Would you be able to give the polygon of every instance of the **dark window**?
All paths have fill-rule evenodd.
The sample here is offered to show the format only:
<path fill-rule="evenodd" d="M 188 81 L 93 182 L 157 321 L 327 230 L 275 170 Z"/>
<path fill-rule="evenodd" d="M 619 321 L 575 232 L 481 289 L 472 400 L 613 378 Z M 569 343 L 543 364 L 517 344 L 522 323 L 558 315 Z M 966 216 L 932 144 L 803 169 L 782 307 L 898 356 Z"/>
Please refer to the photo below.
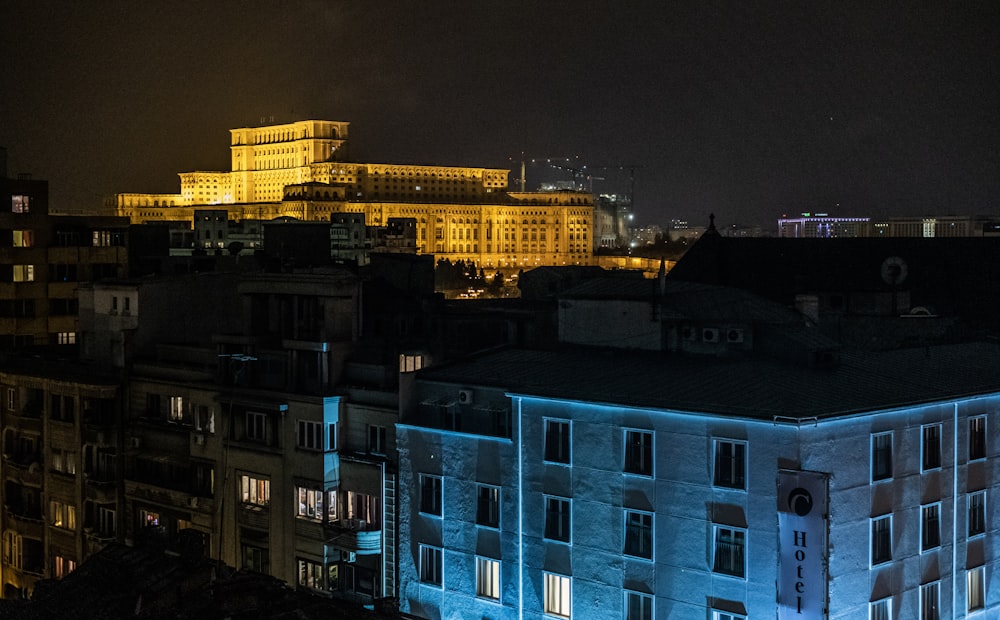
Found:
<path fill-rule="evenodd" d="M 544 460 L 549 462 L 564 463 L 570 463 L 571 456 L 570 451 L 570 423 L 567 421 L 555 420 L 545 420 L 545 451 Z"/>
<path fill-rule="evenodd" d="M 746 443 L 722 440 L 715 440 L 715 465 L 714 482 L 715 486 L 739 489 L 745 489 L 746 455 Z"/>
<path fill-rule="evenodd" d="M 740 577 L 745 577 L 745 531 L 737 529 L 715 526 L 714 572 Z"/>
<path fill-rule="evenodd" d="M 420 512 L 426 514 L 438 516 L 442 516 L 442 480 L 440 476 L 426 475 L 420 475 L 421 495 Z"/>
<path fill-rule="evenodd" d="M 872 481 L 882 480 L 891 478 L 893 474 L 892 469 L 892 432 L 886 432 L 872 435 L 871 444 L 871 471 Z"/>
<path fill-rule="evenodd" d="M 976 460 L 985 458 L 986 454 L 986 420 L 985 416 L 979 416 L 969 419 L 969 460 Z"/>
<path fill-rule="evenodd" d="M 938 469 L 941 465 L 941 426 L 937 424 L 922 427 L 922 470 Z"/>
<path fill-rule="evenodd" d="M 652 513 L 625 511 L 625 540 L 624 551 L 625 555 L 633 556 L 652 560 L 653 520 Z"/>
<path fill-rule="evenodd" d="M 571 504 L 569 500 L 555 497 L 545 497 L 545 503 L 546 509 L 544 537 L 549 540 L 553 540 L 570 543 L 571 535 Z"/>
<path fill-rule="evenodd" d="M 885 516 L 871 520 L 871 564 L 874 566 L 892 560 L 891 534 L 891 516 Z"/>
<path fill-rule="evenodd" d="M 500 512 L 500 487 L 485 485 L 479 485 L 477 488 L 477 509 L 476 524 L 492 528 L 499 528 Z"/>
<path fill-rule="evenodd" d="M 625 430 L 625 452 L 624 471 L 628 473 L 649 476 L 653 476 L 653 433 L 649 431 Z"/>

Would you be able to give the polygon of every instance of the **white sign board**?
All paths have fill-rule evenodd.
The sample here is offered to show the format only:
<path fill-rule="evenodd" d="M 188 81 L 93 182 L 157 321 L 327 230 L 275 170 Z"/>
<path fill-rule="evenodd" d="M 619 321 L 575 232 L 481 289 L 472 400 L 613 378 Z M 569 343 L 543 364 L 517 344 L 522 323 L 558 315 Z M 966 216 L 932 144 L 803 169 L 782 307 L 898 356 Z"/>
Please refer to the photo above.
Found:
<path fill-rule="evenodd" d="M 778 475 L 777 499 L 779 547 L 778 586 L 778 620 L 811 620 L 827 618 L 827 544 L 828 482 L 825 473 L 781 470 Z"/>

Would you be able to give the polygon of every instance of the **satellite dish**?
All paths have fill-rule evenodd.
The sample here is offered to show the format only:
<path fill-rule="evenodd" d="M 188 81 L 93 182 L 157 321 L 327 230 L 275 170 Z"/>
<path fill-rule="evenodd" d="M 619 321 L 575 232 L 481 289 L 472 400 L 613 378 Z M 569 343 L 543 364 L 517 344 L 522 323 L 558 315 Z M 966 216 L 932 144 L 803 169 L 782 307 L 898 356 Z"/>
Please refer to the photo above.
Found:
<path fill-rule="evenodd" d="M 892 256 L 885 259 L 882 263 L 880 271 L 883 281 L 892 286 L 896 286 L 902 283 L 906 278 L 908 274 L 908 270 L 906 262 L 901 258 L 897 256 Z"/>

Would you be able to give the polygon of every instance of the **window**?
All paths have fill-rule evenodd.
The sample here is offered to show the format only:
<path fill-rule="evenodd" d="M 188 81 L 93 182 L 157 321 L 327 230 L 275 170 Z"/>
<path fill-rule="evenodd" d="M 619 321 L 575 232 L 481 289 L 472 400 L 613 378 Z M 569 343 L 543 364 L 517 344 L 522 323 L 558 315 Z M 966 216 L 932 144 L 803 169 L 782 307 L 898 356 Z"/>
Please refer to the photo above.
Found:
<path fill-rule="evenodd" d="M 214 433 L 214 411 L 211 407 L 204 405 L 200 405 L 197 410 L 195 425 L 197 430 L 209 433 Z"/>
<path fill-rule="evenodd" d="M 15 410 L 17 405 L 17 390 L 14 388 L 7 388 L 7 406 L 8 410 Z"/>
<path fill-rule="evenodd" d="M 382 426 L 370 425 L 368 427 L 368 451 L 375 454 L 386 454 L 386 427 Z"/>
<path fill-rule="evenodd" d="M 925 471 L 940 468 L 941 464 L 941 424 L 931 424 L 922 427 L 922 439 L 921 446 L 922 454 L 921 458 L 922 468 Z"/>
<path fill-rule="evenodd" d="M 544 497 L 545 505 L 545 523 L 544 538 L 557 541 L 569 543 L 571 539 L 571 504 L 570 500 L 564 498 L 549 496 Z"/>
<path fill-rule="evenodd" d="M 13 247 L 34 247 L 34 230 L 13 230 Z"/>
<path fill-rule="evenodd" d="M 981 610 L 985 608 L 985 594 L 984 590 L 985 582 L 985 567 L 981 566 L 969 570 L 967 573 L 967 611 L 970 612 Z"/>
<path fill-rule="evenodd" d="M 476 592 L 477 596 L 499 601 L 500 599 L 500 562 L 493 559 L 478 557 L 476 559 Z"/>
<path fill-rule="evenodd" d="M 50 512 L 51 524 L 57 527 L 73 530 L 76 530 L 75 509 L 74 505 L 54 500 L 50 502 Z"/>
<path fill-rule="evenodd" d="M 320 521 L 323 519 L 323 491 L 304 487 L 297 487 L 297 516 L 313 520 Z"/>
<path fill-rule="evenodd" d="M 891 620 L 891 598 L 887 598 L 877 601 L 871 602 L 869 608 L 869 620 Z"/>
<path fill-rule="evenodd" d="M 116 531 L 116 513 L 114 507 L 100 506 L 97 512 L 97 522 L 99 533 L 105 537 L 110 537 L 115 535 Z"/>
<path fill-rule="evenodd" d="M 55 577 L 59 579 L 74 571 L 76 567 L 76 561 L 68 559 L 61 556 L 55 556 L 54 561 L 54 565 Z"/>
<path fill-rule="evenodd" d="M 76 332 L 59 332 L 57 335 L 57 344 L 62 345 L 69 345 L 76 344 Z"/>
<path fill-rule="evenodd" d="M 626 591 L 625 596 L 624 607 L 625 611 L 624 616 L 624 620 L 652 620 L 653 616 L 653 607 L 654 601 L 653 596 L 649 594 L 631 591 Z"/>
<path fill-rule="evenodd" d="M 420 513 L 437 516 L 442 516 L 442 478 L 439 476 L 420 474 L 420 481 L 421 494 L 420 507 Z"/>
<path fill-rule="evenodd" d="M 427 584 L 441 586 L 442 584 L 442 549 L 425 545 L 420 545 L 419 569 L 420 581 Z"/>
<path fill-rule="evenodd" d="M 268 549 L 248 544 L 241 545 L 242 567 L 245 570 L 258 573 L 268 573 L 269 569 L 269 556 Z"/>
<path fill-rule="evenodd" d="M 892 560 L 891 534 L 891 514 L 871 519 L 871 565 L 874 566 Z"/>
<path fill-rule="evenodd" d="M 269 505 L 270 495 L 270 485 L 269 480 L 256 478 L 248 475 L 241 475 L 241 501 L 245 504 L 260 506 L 265 506 Z"/>
<path fill-rule="evenodd" d="M 500 514 L 500 488 L 495 486 L 487 485 L 477 485 L 477 503 L 476 524 L 479 525 L 492 528 L 499 528 Z"/>
<path fill-rule="evenodd" d="M 931 582 L 920 587 L 920 620 L 940 620 L 939 609 L 939 582 Z"/>
<path fill-rule="evenodd" d="M 31 197 L 26 195 L 12 195 L 12 213 L 29 213 L 30 209 Z"/>
<path fill-rule="evenodd" d="M 13 282 L 29 282 L 34 281 L 34 265 L 13 265 Z"/>
<path fill-rule="evenodd" d="M 546 419 L 544 423 L 545 445 L 544 460 L 548 462 L 569 464 L 571 461 L 571 427 L 570 422 L 564 420 Z"/>
<path fill-rule="evenodd" d="M 647 559 L 652 559 L 653 523 L 653 513 L 625 510 L 625 538 L 624 551 L 625 555 Z"/>
<path fill-rule="evenodd" d="M 327 425 L 327 450 L 338 450 L 338 440 L 337 423 L 334 422 Z"/>
<path fill-rule="evenodd" d="M 169 404 L 169 419 L 171 422 L 182 423 L 184 422 L 185 414 L 185 407 L 184 398 L 180 396 L 171 396 Z"/>
<path fill-rule="evenodd" d="M 653 435 L 652 431 L 630 430 L 624 430 L 625 453 L 624 468 L 625 473 L 647 476 L 653 476 Z"/>
<path fill-rule="evenodd" d="M 735 441 L 716 439 L 714 443 L 715 449 L 715 463 L 714 482 L 715 486 L 739 489 L 745 489 L 746 455 L 746 443 L 741 441 Z"/>
<path fill-rule="evenodd" d="M 892 478 L 892 432 L 881 433 L 873 434 L 871 440 L 871 477 L 873 482 Z"/>
<path fill-rule="evenodd" d="M 319 451 L 323 449 L 323 426 L 322 422 L 315 422 L 300 420 L 298 422 L 298 447 L 303 449 Z"/>
<path fill-rule="evenodd" d="M 3 564 L 18 569 L 22 569 L 22 538 L 20 534 L 12 531 L 5 531 L 3 535 Z"/>
<path fill-rule="evenodd" d="M 986 530 L 985 518 L 986 512 L 986 490 L 970 493 L 968 496 L 968 515 L 967 536 L 970 538 L 984 534 Z"/>
<path fill-rule="evenodd" d="M 739 577 L 745 577 L 745 530 L 716 525 L 714 533 L 714 558 L 713 571 L 719 573 Z"/>
<path fill-rule="evenodd" d="M 544 573 L 544 613 L 555 616 L 566 618 L 571 618 L 571 581 L 569 577 L 548 573 Z"/>
<path fill-rule="evenodd" d="M 75 452 L 56 449 L 52 449 L 52 470 L 58 472 L 70 475 L 75 475 L 77 470 L 77 456 Z"/>
<path fill-rule="evenodd" d="M 324 590 L 323 563 L 302 559 L 298 559 L 297 563 L 298 567 L 298 576 L 297 581 L 299 586 L 315 590 Z"/>
<path fill-rule="evenodd" d="M 969 419 L 969 461 L 983 459 L 986 457 L 986 416 L 978 416 Z"/>
<path fill-rule="evenodd" d="M 940 503 L 934 503 L 921 507 L 921 552 L 926 551 L 940 547 Z"/>
<path fill-rule="evenodd" d="M 257 441 L 266 441 L 266 414 L 257 412 L 247 412 L 246 417 L 246 435 L 247 439 Z"/>

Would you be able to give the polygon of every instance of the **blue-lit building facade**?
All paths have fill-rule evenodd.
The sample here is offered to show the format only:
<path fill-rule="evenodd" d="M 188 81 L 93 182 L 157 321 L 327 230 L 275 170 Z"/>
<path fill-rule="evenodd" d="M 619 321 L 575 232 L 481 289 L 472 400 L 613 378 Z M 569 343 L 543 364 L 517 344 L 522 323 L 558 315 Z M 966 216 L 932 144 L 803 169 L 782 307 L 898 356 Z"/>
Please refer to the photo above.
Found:
<path fill-rule="evenodd" d="M 1000 610 L 1000 594 L 993 578 L 996 566 L 997 418 L 1000 407 L 1000 346 L 979 343 L 873 353 L 840 352 L 835 362 L 810 366 L 754 356 L 704 357 L 587 349 L 552 352 L 513 350 L 491 352 L 463 363 L 424 370 L 403 398 L 398 436 L 400 476 L 400 602 L 402 611 L 425 618 L 684 618 L 718 620 L 757 618 L 989 618 Z"/>

